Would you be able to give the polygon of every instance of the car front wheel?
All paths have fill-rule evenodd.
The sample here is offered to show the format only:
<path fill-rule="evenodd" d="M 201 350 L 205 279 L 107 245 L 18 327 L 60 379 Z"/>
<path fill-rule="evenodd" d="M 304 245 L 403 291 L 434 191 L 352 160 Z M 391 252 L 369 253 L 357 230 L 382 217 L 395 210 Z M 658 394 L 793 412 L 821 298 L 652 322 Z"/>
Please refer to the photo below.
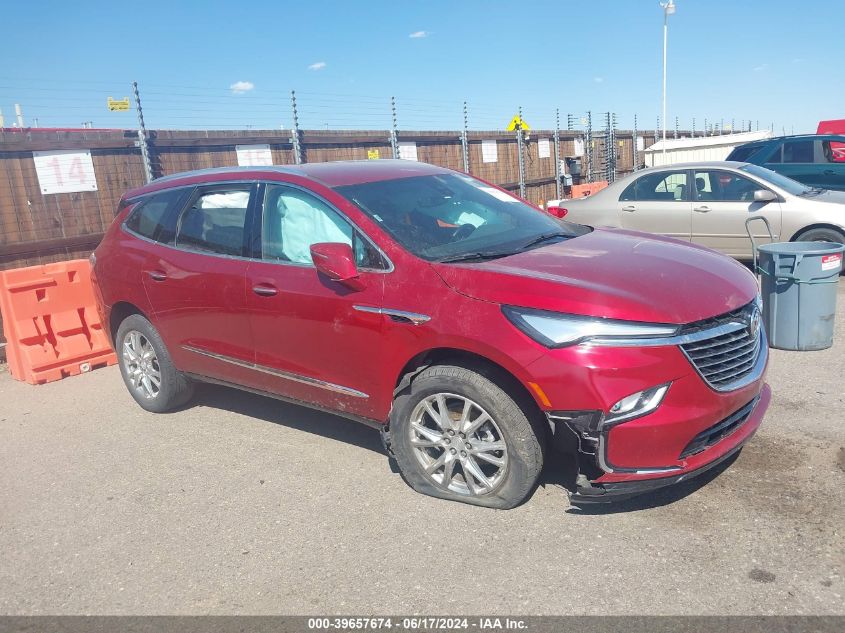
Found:
<path fill-rule="evenodd" d="M 463 367 L 439 365 L 424 369 L 396 399 L 391 414 L 390 431 L 392 448 L 405 480 L 417 491 L 431 496 L 500 509 L 512 508 L 525 500 L 533 490 L 542 468 L 545 434 L 538 414 L 527 401 L 511 395 L 486 375 Z"/>

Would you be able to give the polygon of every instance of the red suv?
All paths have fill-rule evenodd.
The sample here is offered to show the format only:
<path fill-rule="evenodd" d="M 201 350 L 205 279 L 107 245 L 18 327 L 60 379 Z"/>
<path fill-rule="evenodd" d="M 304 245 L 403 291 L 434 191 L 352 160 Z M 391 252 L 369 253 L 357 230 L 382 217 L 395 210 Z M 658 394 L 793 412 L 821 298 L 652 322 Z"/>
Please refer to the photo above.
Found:
<path fill-rule="evenodd" d="M 407 481 L 418 492 L 489 507 L 510 508 L 524 500 L 536 485 L 549 444 L 570 452 L 579 467 L 571 486 L 574 503 L 604 501 L 671 484 L 698 474 L 735 454 L 757 429 L 771 398 L 764 377 L 768 355 L 753 274 L 732 259 L 688 243 L 630 231 L 592 228 L 555 219 L 495 186 L 447 169 L 414 162 L 381 160 L 280 167 L 223 168 L 169 176 L 126 194 L 114 223 L 92 257 L 100 314 L 118 352 L 123 379 L 135 400 L 148 411 L 164 412 L 188 402 L 195 380 L 229 385 L 342 415 L 377 428 Z"/>

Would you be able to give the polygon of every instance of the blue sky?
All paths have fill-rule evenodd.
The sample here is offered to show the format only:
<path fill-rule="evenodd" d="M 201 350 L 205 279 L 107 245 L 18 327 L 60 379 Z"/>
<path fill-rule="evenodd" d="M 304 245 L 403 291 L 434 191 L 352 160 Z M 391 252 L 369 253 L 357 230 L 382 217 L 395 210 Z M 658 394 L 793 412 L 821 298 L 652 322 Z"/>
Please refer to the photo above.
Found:
<path fill-rule="evenodd" d="M 109 113 L 105 98 L 130 96 L 130 81 L 138 80 L 149 128 L 290 127 L 290 90 L 296 88 L 303 128 L 387 128 L 390 124 L 390 96 L 396 96 L 399 129 L 459 129 L 463 100 L 468 102 L 471 129 L 501 129 L 521 105 L 527 122 L 536 128 L 553 126 L 555 107 L 565 113 L 616 111 L 620 126 L 628 129 L 637 113 L 640 128 L 653 128 L 660 110 L 662 11 L 656 0 L 529 1 L 520 3 L 467 0 L 416 2 L 264 1 L 237 2 L 14 2 L 0 2 L 5 29 L 0 44 L 0 106 L 8 126 L 13 122 L 13 103 L 22 103 L 27 125 L 37 116 L 40 126 L 76 126 L 87 120 L 99 127 L 135 127 L 134 113 Z M 841 34 L 845 20 L 845 1 L 727 0 L 676 0 L 678 11 L 669 21 L 669 122 L 678 116 L 683 128 L 719 120 L 739 126 L 743 120 L 788 133 L 814 131 L 819 119 L 845 118 L 845 74 L 841 69 Z"/>

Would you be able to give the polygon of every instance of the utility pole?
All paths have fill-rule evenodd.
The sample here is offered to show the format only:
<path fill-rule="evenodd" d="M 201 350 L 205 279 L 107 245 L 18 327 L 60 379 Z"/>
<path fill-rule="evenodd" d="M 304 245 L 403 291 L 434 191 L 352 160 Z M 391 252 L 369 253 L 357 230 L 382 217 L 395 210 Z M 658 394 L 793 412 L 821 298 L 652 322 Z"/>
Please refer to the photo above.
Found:
<path fill-rule="evenodd" d="M 669 15 L 675 14 L 676 8 L 673 0 L 669 0 L 666 2 L 661 2 L 660 5 L 664 11 L 663 40 L 663 81 L 662 85 L 663 91 L 662 106 L 663 134 L 662 132 L 663 146 L 663 151 L 664 157 L 666 152 L 666 111 L 667 91 L 666 87 L 667 67 L 668 20 Z"/>

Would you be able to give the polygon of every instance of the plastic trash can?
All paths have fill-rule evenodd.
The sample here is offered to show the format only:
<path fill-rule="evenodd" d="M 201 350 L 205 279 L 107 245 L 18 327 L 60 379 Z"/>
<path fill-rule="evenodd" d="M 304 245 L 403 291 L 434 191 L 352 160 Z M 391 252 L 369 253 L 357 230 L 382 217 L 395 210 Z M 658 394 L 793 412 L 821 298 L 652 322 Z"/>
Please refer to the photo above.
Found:
<path fill-rule="evenodd" d="M 825 349 L 832 346 L 839 276 L 842 269 L 844 245 L 836 243 L 814 242 L 781 242 L 757 246 L 758 270 L 761 276 L 761 291 L 763 303 L 762 317 L 771 347 L 786 350 L 804 351 Z"/>

